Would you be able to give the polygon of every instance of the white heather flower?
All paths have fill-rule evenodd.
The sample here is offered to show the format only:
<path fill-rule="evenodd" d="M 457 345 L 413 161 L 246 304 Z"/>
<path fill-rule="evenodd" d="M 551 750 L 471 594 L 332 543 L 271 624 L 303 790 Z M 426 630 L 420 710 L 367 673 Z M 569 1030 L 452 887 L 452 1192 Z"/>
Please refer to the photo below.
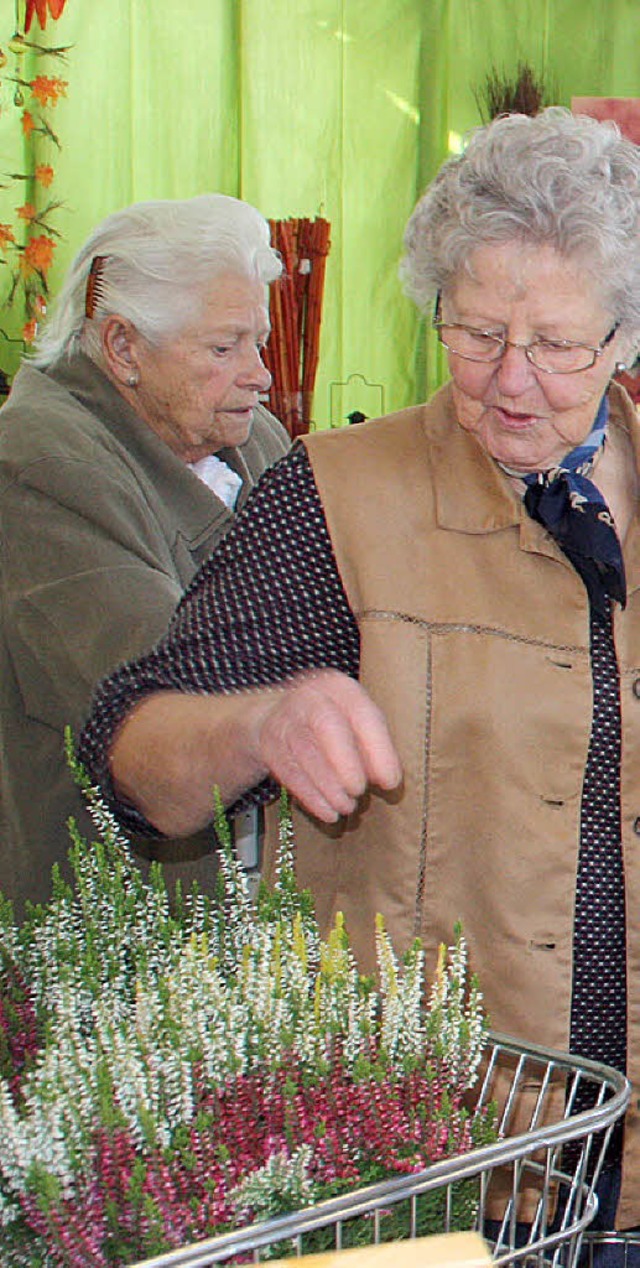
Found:
<path fill-rule="evenodd" d="M 380 989 L 359 975 L 340 914 L 328 939 L 323 942 L 306 901 L 296 890 L 293 875 L 294 848 L 290 819 L 282 817 L 274 893 L 252 903 L 244 874 L 228 849 L 223 851 L 224 904 L 222 908 L 194 894 L 174 914 L 158 870 L 145 881 L 99 800 L 92 805 L 104 839 L 86 846 L 76 835 L 71 855 L 77 881 L 74 889 L 57 884 L 54 900 L 18 927 L 0 904 L 0 950 L 29 986 L 43 1035 L 33 1068 L 23 1076 L 20 1101 L 14 1100 L 8 1083 L 0 1078 L 0 1224 L 7 1228 L 21 1219 L 18 1197 L 33 1190 L 35 1168 L 56 1180 L 70 1199 L 91 1171 L 96 1128 L 104 1123 L 104 1104 L 121 1117 L 140 1156 L 151 1144 L 170 1151 L 178 1130 L 193 1123 L 200 1088 L 224 1088 L 239 1074 L 284 1067 L 294 1055 L 312 1077 L 339 1046 L 348 1073 L 379 1044 L 394 1071 L 405 1059 L 428 1051 L 440 1069 L 466 1087 L 474 1081 L 486 1035 L 480 992 L 467 984 L 467 948 L 459 932 L 448 956 L 444 950 L 425 1013 L 424 953 L 418 943 L 400 963 L 380 920 L 377 941 Z M 301 1206 L 313 1199 L 307 1144 L 290 1155 L 280 1151 L 235 1189 L 237 1210 L 268 1214 L 273 1203 Z"/>
<path fill-rule="evenodd" d="M 309 1173 L 312 1151 L 309 1145 L 304 1145 L 289 1155 L 283 1152 L 273 1154 L 265 1165 L 249 1174 L 246 1179 L 232 1191 L 231 1198 L 236 1209 L 237 1219 L 265 1219 L 283 1209 L 296 1210 L 308 1205 L 313 1199 L 313 1188 Z"/>

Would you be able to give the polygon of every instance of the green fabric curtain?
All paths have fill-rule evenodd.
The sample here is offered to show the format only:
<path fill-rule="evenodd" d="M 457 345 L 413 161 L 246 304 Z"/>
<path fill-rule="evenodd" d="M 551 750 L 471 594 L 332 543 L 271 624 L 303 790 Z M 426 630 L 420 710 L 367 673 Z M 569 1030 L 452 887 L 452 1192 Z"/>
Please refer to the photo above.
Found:
<path fill-rule="evenodd" d="M 511 74 L 525 60 L 552 86 L 555 101 L 568 105 L 573 95 L 640 96 L 640 5 L 637 0 L 269 0 L 89 0 L 69 0 L 61 19 L 29 34 L 52 45 L 71 45 L 66 65 L 33 56 L 22 60 L 28 74 L 58 74 L 68 81 L 68 93 L 52 113 L 63 150 L 58 154 L 46 138 L 37 136 L 38 162 L 52 162 L 57 175 L 48 194 L 65 202 L 53 221 L 62 234 L 50 280 L 54 291 L 70 258 L 93 225 L 108 212 L 137 199 L 189 196 L 211 188 L 242 196 L 273 218 L 324 215 L 332 224 L 332 249 L 328 260 L 320 362 L 314 406 L 316 425 L 340 424 L 352 408 L 371 414 L 413 403 L 435 387 L 444 373 L 439 353 L 403 292 L 397 276 L 404 225 L 418 195 L 461 134 L 480 121 L 475 93 L 492 67 Z M 0 99 L 0 222 L 15 222 L 15 208 L 26 196 L 5 175 L 23 170 L 24 144 L 9 75 L 16 61 L 8 46 L 15 27 L 14 0 L 1 0 L 0 46 L 7 57 Z M 19 347 L 0 338 L 0 365 L 12 371 Z M 20 331 L 19 314 L 0 312 L 0 327 L 14 336 Z"/>

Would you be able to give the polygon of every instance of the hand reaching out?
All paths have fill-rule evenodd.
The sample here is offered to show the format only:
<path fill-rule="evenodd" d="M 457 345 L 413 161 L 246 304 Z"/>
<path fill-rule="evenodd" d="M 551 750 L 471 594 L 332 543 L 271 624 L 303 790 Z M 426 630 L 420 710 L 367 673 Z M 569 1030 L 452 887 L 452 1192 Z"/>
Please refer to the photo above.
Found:
<path fill-rule="evenodd" d="M 397 786 L 402 776 L 399 760 L 382 713 L 359 683 L 336 670 L 324 670 L 302 675 L 270 694 L 270 703 L 255 729 L 256 758 L 311 814 L 328 823 L 353 811 L 359 798 L 370 784 L 389 790 Z"/>
<path fill-rule="evenodd" d="M 189 694 L 172 691 L 156 692 L 139 702 L 116 733 L 109 756 L 114 789 L 120 800 L 136 807 L 162 834 L 179 836 L 194 833 L 211 821 L 213 810 L 213 790 L 217 785 L 226 806 L 271 775 L 309 812 L 327 824 L 352 811 L 369 784 L 390 791 L 402 779 L 401 765 L 382 713 L 358 682 L 333 669 L 307 673 L 278 686 L 226 695 Z"/>

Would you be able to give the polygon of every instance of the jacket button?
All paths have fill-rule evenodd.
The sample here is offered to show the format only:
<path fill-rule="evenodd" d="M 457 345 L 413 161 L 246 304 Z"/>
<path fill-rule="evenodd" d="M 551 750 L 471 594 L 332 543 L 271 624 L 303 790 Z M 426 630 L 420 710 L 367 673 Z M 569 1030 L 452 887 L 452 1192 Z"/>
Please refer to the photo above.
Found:
<path fill-rule="evenodd" d="M 636 698 L 640 699 L 640 678 L 636 678 L 633 682 L 633 686 L 632 687 L 633 693 Z"/>
<path fill-rule="evenodd" d="M 640 836 L 640 816 L 635 818 L 633 825 L 633 830 L 636 835 Z"/>

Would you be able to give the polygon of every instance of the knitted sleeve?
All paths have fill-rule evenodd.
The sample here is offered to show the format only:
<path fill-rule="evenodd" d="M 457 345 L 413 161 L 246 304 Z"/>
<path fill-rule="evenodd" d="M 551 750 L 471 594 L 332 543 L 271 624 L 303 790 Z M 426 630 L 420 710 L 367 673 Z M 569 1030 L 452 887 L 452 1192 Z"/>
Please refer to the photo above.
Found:
<path fill-rule="evenodd" d="M 177 608 L 166 636 L 147 654 L 118 668 L 96 691 L 90 716 L 80 736 L 78 755 L 92 782 L 99 786 L 106 802 L 124 827 L 157 835 L 140 815 L 116 801 L 109 777 L 108 754 L 116 729 L 136 702 L 150 693 L 165 689 L 196 693 L 227 693 L 281 681 L 306 669 L 332 667 L 357 678 L 359 666 L 359 632 L 338 571 L 322 507 L 305 448 L 299 445 L 264 475 L 223 541 L 200 569 Z M 271 799 L 278 788 L 268 779 L 233 808 Z"/>

